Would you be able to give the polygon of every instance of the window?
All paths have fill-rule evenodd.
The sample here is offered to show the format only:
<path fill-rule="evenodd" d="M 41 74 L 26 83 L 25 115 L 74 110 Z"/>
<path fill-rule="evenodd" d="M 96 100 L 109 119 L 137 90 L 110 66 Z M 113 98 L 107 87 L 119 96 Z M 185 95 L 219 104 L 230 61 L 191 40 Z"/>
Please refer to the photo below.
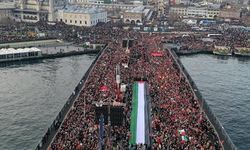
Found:
<path fill-rule="evenodd" d="M 6 59 L 6 55 L 0 55 L 0 59 Z"/>
<path fill-rule="evenodd" d="M 13 54 L 9 54 L 8 53 L 7 58 L 13 58 Z"/>
<path fill-rule="evenodd" d="M 65 19 L 66 24 L 67 23 L 67 19 Z"/>
<path fill-rule="evenodd" d="M 80 21 L 80 24 L 82 24 L 82 21 Z"/>
<path fill-rule="evenodd" d="M 85 21 L 85 24 L 87 24 L 87 21 Z"/>
<path fill-rule="evenodd" d="M 77 24 L 77 20 L 75 20 L 75 24 Z"/>
<path fill-rule="evenodd" d="M 27 53 L 21 53 L 21 57 L 27 57 Z"/>
<path fill-rule="evenodd" d="M 34 56 L 33 52 L 29 52 L 28 55 L 29 56 Z"/>
<path fill-rule="evenodd" d="M 20 58 L 21 57 L 20 53 L 16 53 L 15 55 L 14 53 L 14 58 Z"/>
<path fill-rule="evenodd" d="M 70 20 L 70 23 L 72 23 L 72 20 Z"/>

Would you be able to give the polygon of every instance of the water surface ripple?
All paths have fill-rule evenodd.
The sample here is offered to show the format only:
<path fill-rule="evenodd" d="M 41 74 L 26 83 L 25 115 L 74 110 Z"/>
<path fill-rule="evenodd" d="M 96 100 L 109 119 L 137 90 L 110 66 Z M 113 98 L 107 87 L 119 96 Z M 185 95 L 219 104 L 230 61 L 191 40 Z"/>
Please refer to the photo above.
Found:
<path fill-rule="evenodd" d="M 250 81 L 250 58 L 221 57 L 212 55 L 208 55 L 200 54 L 202 55 L 180 56 L 181 60 L 188 72 L 197 85 L 203 96 L 208 103 L 215 114 L 218 118 L 236 146 L 240 150 L 246 150 L 250 149 L 250 141 L 249 143 L 250 135 Z"/>
<path fill-rule="evenodd" d="M 80 56 L 76 56 L 64 58 L 42 60 L 38 61 L 30 61 L 8 64 L 1 64 L 0 69 L 0 150 L 24 150 L 35 149 L 36 145 L 38 144 L 49 127 L 71 94 L 73 90 L 89 67 L 95 56 L 85 55 Z"/>

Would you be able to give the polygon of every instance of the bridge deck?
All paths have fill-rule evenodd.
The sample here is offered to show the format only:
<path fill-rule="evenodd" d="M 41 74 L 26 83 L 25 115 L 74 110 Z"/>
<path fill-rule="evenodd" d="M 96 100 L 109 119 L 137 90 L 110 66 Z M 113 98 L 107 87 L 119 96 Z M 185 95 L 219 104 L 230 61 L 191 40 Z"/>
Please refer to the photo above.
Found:
<path fill-rule="evenodd" d="M 194 148 L 203 149 L 223 149 L 219 139 L 213 127 L 202 110 L 199 101 L 194 94 L 192 89 L 187 79 L 181 71 L 171 53 L 162 49 L 161 40 L 160 36 L 138 34 L 140 35 L 135 35 L 137 40 L 131 49 L 121 48 L 121 42 L 117 42 L 110 43 L 100 56 L 91 70 L 82 89 L 59 129 L 55 137 L 51 143 L 50 148 L 54 150 L 65 149 L 97 149 L 99 146 L 98 142 L 99 140 L 99 129 L 97 124 L 95 124 L 95 107 L 92 101 L 113 102 L 117 101 L 126 103 L 124 124 L 121 126 L 105 126 L 106 135 L 104 141 L 105 148 L 118 147 L 121 149 L 128 149 L 131 135 L 129 128 L 130 127 L 132 95 L 132 84 L 135 79 L 146 79 L 148 83 L 151 107 L 151 131 L 150 136 L 153 142 L 151 148 L 170 149 L 196 149 Z M 121 67 L 121 82 L 127 85 L 126 92 L 117 95 L 117 88 L 115 69 L 118 63 Z M 100 90 L 104 85 L 106 90 Z"/>

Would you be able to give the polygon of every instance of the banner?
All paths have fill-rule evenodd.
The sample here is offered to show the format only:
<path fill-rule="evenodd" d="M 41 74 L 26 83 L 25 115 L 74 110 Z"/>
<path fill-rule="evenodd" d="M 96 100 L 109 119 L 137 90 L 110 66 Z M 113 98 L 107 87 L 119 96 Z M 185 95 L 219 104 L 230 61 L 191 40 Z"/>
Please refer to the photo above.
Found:
<path fill-rule="evenodd" d="M 130 129 L 131 133 L 130 144 L 134 145 L 139 144 L 145 144 L 145 105 L 145 82 L 136 82 L 133 86 L 133 100 L 131 118 L 131 124 Z"/>

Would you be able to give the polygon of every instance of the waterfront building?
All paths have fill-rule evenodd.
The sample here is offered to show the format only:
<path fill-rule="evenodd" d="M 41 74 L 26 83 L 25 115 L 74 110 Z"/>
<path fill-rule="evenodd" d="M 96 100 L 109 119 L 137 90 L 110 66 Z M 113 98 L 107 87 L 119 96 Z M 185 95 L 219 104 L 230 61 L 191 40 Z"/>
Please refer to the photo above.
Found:
<path fill-rule="evenodd" d="M 219 18 L 221 18 L 225 20 L 226 21 L 235 20 L 233 19 L 237 20 L 240 20 L 241 16 L 241 10 L 235 7 L 233 7 L 230 5 L 229 5 L 225 7 L 220 11 L 219 16 Z"/>
<path fill-rule="evenodd" d="M 15 8 L 15 3 L 10 1 L 0 1 L 0 22 L 5 21 L 3 20 L 7 19 L 11 17 L 13 13 L 13 9 Z"/>
<path fill-rule="evenodd" d="M 42 1 L 32 0 L 21 0 L 18 2 L 16 2 L 15 10 L 13 12 L 13 20 L 17 21 L 30 22 L 37 22 L 41 20 L 46 21 L 53 21 L 55 20 L 54 15 L 55 7 L 60 6 L 62 6 L 67 3 L 66 2 L 65 0 L 60 0 L 62 1 L 56 0 L 46 0 Z"/>
<path fill-rule="evenodd" d="M 65 23 L 70 25 L 83 26 L 91 26 L 95 25 L 99 22 L 106 22 L 107 20 L 107 12 L 105 11 L 101 8 L 90 7 L 86 8 L 78 6 L 74 6 L 66 5 L 67 4 L 66 0 L 46 0 L 42 1 L 32 0 L 19 0 L 21 1 L 9 3 L 1 2 L 0 3 L 0 15 L 1 13 L 0 21 L 4 19 L 5 18 L 9 18 L 15 21 L 20 22 L 30 22 L 34 23 L 40 21 L 52 22 L 61 21 Z"/>
<path fill-rule="evenodd" d="M 152 11 L 150 9 L 143 6 L 139 6 L 130 10 L 125 11 L 123 15 L 123 21 L 126 23 L 133 23 L 131 24 L 138 23 L 142 23 L 147 20 L 149 20 L 150 16 L 152 15 Z"/>
<path fill-rule="evenodd" d="M 183 6 L 177 5 L 179 6 L 174 6 L 170 8 L 169 13 L 173 13 L 179 15 L 183 17 L 190 17 L 205 18 L 212 19 L 218 16 L 220 11 L 220 10 L 216 8 L 202 7 L 187 6 Z"/>
<path fill-rule="evenodd" d="M 84 26 L 93 26 L 97 24 L 99 22 L 107 22 L 107 11 L 104 10 L 99 8 L 88 8 L 77 6 L 67 6 L 64 8 L 56 10 L 58 11 L 54 14 L 56 14 L 56 21 L 64 22 L 64 23 L 69 25 Z"/>
<path fill-rule="evenodd" d="M 0 22 L 6 19 L 11 17 L 12 15 L 12 10 L 8 9 L 0 9 Z"/>
<path fill-rule="evenodd" d="M 190 4 L 190 0 L 169 0 L 169 4 L 172 5 L 178 5 L 182 4 L 186 5 Z"/>
<path fill-rule="evenodd" d="M 107 2 L 104 0 L 70 0 L 69 3 L 72 4 L 103 4 Z"/>

